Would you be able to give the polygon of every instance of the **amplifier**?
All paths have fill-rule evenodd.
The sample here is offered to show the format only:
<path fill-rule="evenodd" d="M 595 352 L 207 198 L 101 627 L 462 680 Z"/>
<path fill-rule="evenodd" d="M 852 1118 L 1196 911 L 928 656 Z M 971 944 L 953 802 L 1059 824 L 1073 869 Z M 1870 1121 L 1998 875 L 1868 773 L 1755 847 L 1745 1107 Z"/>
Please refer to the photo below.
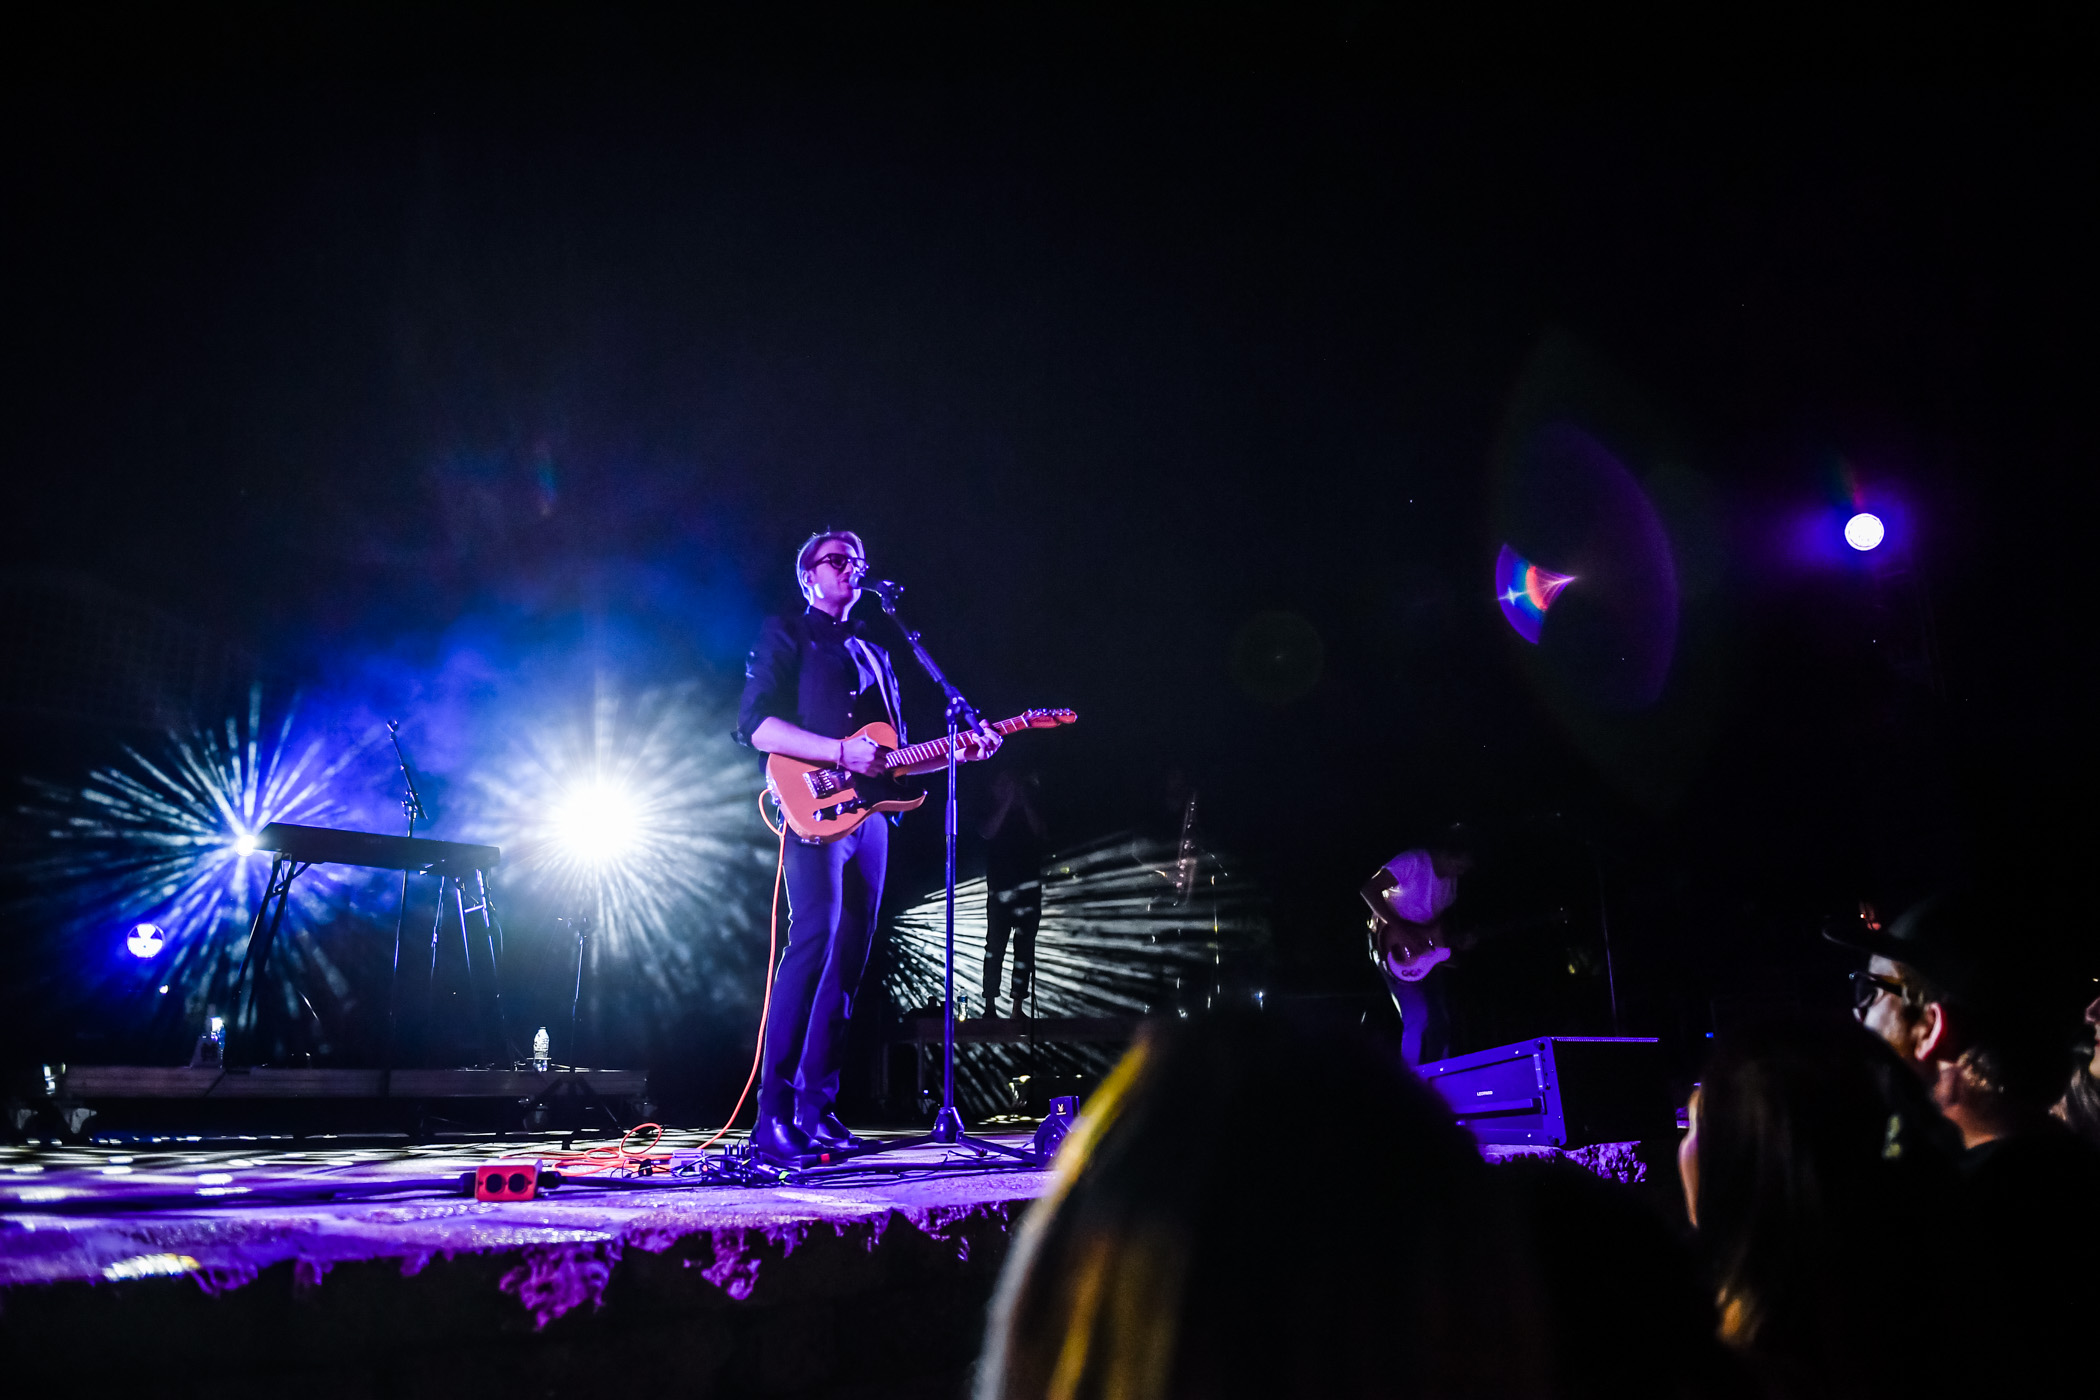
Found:
<path fill-rule="evenodd" d="M 1640 1141 L 1673 1133 L 1673 1113 L 1660 1041 L 1644 1037 L 1541 1037 L 1420 1065 L 1415 1072 L 1450 1104 L 1456 1117 L 1483 1143 L 1572 1147 L 1612 1141 Z"/>

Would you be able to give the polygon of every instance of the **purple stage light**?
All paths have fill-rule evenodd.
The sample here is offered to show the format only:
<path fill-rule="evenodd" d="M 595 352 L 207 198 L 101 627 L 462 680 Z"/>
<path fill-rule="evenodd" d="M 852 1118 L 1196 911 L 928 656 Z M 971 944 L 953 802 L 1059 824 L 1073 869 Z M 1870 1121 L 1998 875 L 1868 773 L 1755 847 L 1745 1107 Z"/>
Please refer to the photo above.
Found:
<path fill-rule="evenodd" d="M 143 922 L 133 926 L 126 935 L 125 946 L 132 955 L 143 960 L 157 956 L 164 946 L 165 934 L 162 928 L 149 922 Z"/>
<path fill-rule="evenodd" d="M 1885 536 L 1884 522 L 1874 513 L 1862 511 L 1853 515 L 1845 524 L 1843 532 L 1847 544 L 1856 551 L 1863 552 L 1871 551 L 1883 543 Z"/>
<path fill-rule="evenodd" d="M 1573 576 L 1558 574 L 1531 563 L 1506 544 L 1501 548 L 1496 565 L 1495 579 L 1498 601 L 1505 617 L 1516 632 L 1529 643 L 1538 644 L 1546 612 L 1562 591 L 1574 580 Z"/>

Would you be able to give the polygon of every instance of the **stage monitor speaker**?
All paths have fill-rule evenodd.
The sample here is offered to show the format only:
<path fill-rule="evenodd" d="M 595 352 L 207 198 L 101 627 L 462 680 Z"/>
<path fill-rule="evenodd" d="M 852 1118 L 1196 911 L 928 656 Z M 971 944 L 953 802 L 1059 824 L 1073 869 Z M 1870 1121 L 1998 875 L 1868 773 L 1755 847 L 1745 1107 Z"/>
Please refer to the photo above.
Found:
<path fill-rule="evenodd" d="M 1662 1048 L 1657 1039 L 1636 1037 L 1541 1037 L 1420 1065 L 1416 1072 L 1450 1104 L 1456 1117 L 1484 1144 L 1572 1147 L 1602 1142 L 1648 1140 L 1675 1132 Z"/>
<path fill-rule="evenodd" d="M 1051 1098 L 1048 1112 L 1037 1129 L 1030 1147 L 1040 1165 L 1047 1166 L 1058 1150 L 1076 1122 L 1080 1100 L 1072 1095 Z"/>

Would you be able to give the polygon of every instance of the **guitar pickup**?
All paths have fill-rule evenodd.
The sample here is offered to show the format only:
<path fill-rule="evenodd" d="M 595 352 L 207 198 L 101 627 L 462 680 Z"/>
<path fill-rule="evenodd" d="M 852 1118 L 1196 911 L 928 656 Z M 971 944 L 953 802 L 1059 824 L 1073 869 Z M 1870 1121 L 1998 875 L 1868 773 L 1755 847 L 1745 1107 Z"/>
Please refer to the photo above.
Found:
<path fill-rule="evenodd" d="M 804 774 L 805 781 L 810 789 L 812 796 L 819 798 L 830 796 L 840 789 L 840 778 L 837 770 L 823 769 L 814 769 Z"/>

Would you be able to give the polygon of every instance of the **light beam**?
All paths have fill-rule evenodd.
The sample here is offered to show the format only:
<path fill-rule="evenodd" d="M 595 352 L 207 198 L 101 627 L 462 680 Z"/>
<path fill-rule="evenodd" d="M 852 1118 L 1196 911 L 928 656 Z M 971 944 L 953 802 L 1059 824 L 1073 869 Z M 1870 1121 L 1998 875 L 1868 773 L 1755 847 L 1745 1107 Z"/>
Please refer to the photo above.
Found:
<path fill-rule="evenodd" d="M 1043 910 L 1036 943 L 1035 1014 L 1047 1017 L 1109 1017 L 1201 1011 L 1233 998 L 1256 1004 L 1249 977 L 1268 943 L 1269 929 L 1258 889 L 1201 846 L 1121 834 L 1097 840 L 1055 856 L 1044 868 Z M 958 1096 L 974 1114 L 1003 1111 L 1010 1103 L 1007 1084 L 1018 1073 L 1099 1075 L 1119 1053 L 1105 1046 L 1043 1043 L 1035 1045 L 1032 1071 L 1027 1045 L 974 1045 L 958 1048 Z M 944 891 L 935 891 L 893 917 L 893 956 L 885 985 L 895 1009 L 904 1014 L 941 1003 L 945 934 Z M 979 878 L 957 886 L 956 989 L 972 1009 L 982 1006 L 986 886 Z M 1010 945 L 1002 974 L 1010 983 L 1013 949 Z"/>
<path fill-rule="evenodd" d="M 766 888 L 774 863 L 774 843 L 758 819 L 756 798 L 761 782 L 755 755 L 732 740 L 733 720 L 695 683 L 632 690 L 601 677 L 588 704 L 563 721 L 539 706 L 508 750 L 484 762 L 466 800 L 462 839 L 486 839 L 505 847 L 501 898 L 511 927 L 551 927 L 554 918 L 589 917 L 592 926 L 584 990 L 587 1002 L 624 1001 L 646 1021 L 678 1013 L 696 992 L 713 1005 L 743 1007 L 757 1002 L 764 979 Z M 558 979 L 562 1012 L 572 983 L 525 969 L 549 985 L 519 991 L 551 997 Z"/>
<path fill-rule="evenodd" d="M 36 894 L 30 912 L 58 928 L 86 969 L 74 984 L 53 989 L 64 998 L 127 986 L 106 951 L 108 925 L 127 916 L 135 923 L 125 946 L 141 959 L 161 953 L 140 953 L 140 928 L 155 927 L 172 956 L 163 973 L 171 993 L 152 1012 L 198 1025 L 209 1012 L 225 1012 L 265 870 L 244 857 L 254 851 L 254 833 L 272 821 L 344 826 L 349 811 L 335 794 L 340 778 L 370 743 L 331 746 L 323 737 L 300 734 L 296 700 L 272 728 L 265 728 L 262 692 L 256 687 L 244 715 L 227 716 L 221 727 L 172 730 L 154 747 L 124 747 L 122 761 L 95 770 L 77 787 L 30 780 L 38 800 L 19 809 L 38 840 L 38 853 L 17 868 Z M 343 905 L 364 883 L 362 871 L 318 865 L 298 881 L 270 973 L 274 991 L 289 1013 L 297 1010 L 295 982 L 346 997 L 348 982 L 320 945 L 298 935 L 302 926 Z"/>

